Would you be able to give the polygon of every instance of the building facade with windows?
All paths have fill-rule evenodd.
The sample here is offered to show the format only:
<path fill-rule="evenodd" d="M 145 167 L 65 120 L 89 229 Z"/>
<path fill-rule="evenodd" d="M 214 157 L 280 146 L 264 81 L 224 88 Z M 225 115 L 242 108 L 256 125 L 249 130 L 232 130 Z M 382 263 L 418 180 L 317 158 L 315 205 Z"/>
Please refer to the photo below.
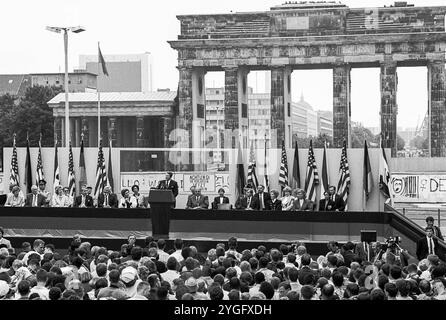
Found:
<path fill-rule="evenodd" d="M 78 92 L 92 92 L 96 90 L 97 86 L 97 74 L 93 73 L 83 70 L 76 70 L 68 75 L 69 92 L 75 93 Z M 46 86 L 53 87 L 51 86 L 62 87 L 64 90 L 64 83 L 65 73 L 35 73 L 30 75 L 31 77 L 31 86 Z"/>

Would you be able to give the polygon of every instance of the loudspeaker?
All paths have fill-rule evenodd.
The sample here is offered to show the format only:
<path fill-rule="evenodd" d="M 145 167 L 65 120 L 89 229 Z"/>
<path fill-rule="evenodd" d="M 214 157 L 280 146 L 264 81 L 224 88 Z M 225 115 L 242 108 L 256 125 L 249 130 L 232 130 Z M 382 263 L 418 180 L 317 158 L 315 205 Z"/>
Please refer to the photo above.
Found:
<path fill-rule="evenodd" d="M 368 242 L 368 243 L 372 242 L 376 242 L 377 238 L 377 231 L 375 230 L 361 230 L 361 242 Z"/>

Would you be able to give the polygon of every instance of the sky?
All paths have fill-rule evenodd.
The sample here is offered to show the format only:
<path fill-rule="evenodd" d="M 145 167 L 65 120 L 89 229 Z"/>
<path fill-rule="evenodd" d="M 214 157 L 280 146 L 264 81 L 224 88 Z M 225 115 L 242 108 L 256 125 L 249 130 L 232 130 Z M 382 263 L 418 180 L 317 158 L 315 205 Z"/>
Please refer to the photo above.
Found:
<path fill-rule="evenodd" d="M 285 2 L 285 0 L 227 0 L 223 1 L 209 0 L 168 0 L 160 1 L 136 0 L 118 1 L 80 0 L 72 1 L 50 0 L 2 0 L 0 25 L 2 44 L 0 52 L 0 74 L 52 72 L 64 71 L 63 39 L 62 35 L 45 30 L 45 26 L 83 26 L 87 31 L 77 34 L 69 33 L 69 71 L 79 66 L 79 54 L 96 54 L 98 40 L 103 54 L 125 54 L 151 52 L 153 57 L 153 87 L 176 90 L 178 81 L 177 54 L 166 41 L 176 39 L 180 31 L 180 24 L 175 16 L 185 14 L 224 13 L 237 12 L 267 11 L 271 7 Z M 418 117 L 424 115 L 427 109 L 427 89 L 426 68 L 411 68 L 411 70 L 398 70 L 399 77 L 398 100 L 399 109 L 398 126 L 416 126 Z M 352 120 L 362 122 L 366 126 L 379 126 L 379 69 L 353 69 L 352 74 Z M 332 110 L 332 75 L 330 69 L 316 71 L 294 71 L 292 75 L 292 99 L 298 101 L 302 92 L 307 101 L 316 109 Z M 351 7 L 380 7 L 393 4 L 394 0 L 344 0 L 343 3 Z M 410 0 L 415 6 L 430 5 L 446 5 L 445 0 Z M 214 80 L 206 79 L 206 85 L 210 82 L 218 85 L 223 76 L 219 74 Z M 252 86 L 255 80 L 250 80 L 248 85 Z"/>

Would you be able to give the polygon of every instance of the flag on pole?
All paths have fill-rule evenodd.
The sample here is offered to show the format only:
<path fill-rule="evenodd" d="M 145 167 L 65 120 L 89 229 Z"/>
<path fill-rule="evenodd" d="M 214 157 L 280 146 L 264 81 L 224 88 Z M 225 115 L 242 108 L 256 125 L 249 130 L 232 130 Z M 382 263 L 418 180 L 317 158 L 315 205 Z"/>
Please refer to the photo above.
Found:
<path fill-rule="evenodd" d="M 54 168 L 54 174 L 53 189 L 55 193 L 55 191 L 57 186 L 60 186 L 60 176 L 59 172 L 58 155 L 57 141 L 56 139 L 55 147 L 55 151 Z"/>
<path fill-rule="evenodd" d="M 18 164 L 17 154 L 16 143 L 16 135 L 14 132 L 13 139 L 13 151 L 11 160 L 10 177 L 10 185 L 19 185 L 19 181 Z"/>
<path fill-rule="evenodd" d="M 105 61 L 100 49 L 99 42 L 98 45 L 98 63 L 102 66 L 102 70 L 103 74 L 107 76 L 109 75 L 107 70 Z M 98 71 L 99 73 L 99 70 Z"/>
<path fill-rule="evenodd" d="M 293 173 L 292 175 L 293 179 L 293 183 L 292 184 L 293 188 L 299 188 L 301 187 L 300 172 L 299 161 L 298 148 L 298 144 L 296 140 L 295 144 L 295 148 L 293 164 Z"/>
<path fill-rule="evenodd" d="M 103 192 L 103 189 L 106 184 L 107 177 L 106 172 L 105 165 L 105 161 L 102 148 L 102 145 L 100 145 L 98 151 L 98 158 L 96 176 L 96 181 L 94 191 L 94 198 L 97 199 L 99 195 Z"/>
<path fill-rule="evenodd" d="M 285 143 L 283 140 L 282 144 L 281 161 L 279 173 L 279 185 L 281 186 L 281 190 L 287 186 L 288 186 L 288 171 L 287 156 L 285 148 Z"/>
<path fill-rule="evenodd" d="M 41 149 L 41 138 L 42 136 L 40 134 L 39 144 L 39 148 L 37 161 L 36 174 L 36 185 L 38 185 L 40 180 L 45 180 L 44 177 L 43 167 Z"/>
<path fill-rule="evenodd" d="M 372 190 L 373 186 L 373 180 L 372 173 L 369 156 L 367 142 L 365 139 L 364 144 L 364 153 L 363 174 L 363 188 L 365 197 L 365 201 L 367 201 Z"/>
<path fill-rule="evenodd" d="M 269 182 L 267 166 L 267 159 L 268 161 L 267 152 L 267 145 L 266 134 L 265 136 L 265 148 L 264 165 L 264 181 L 265 189 L 268 193 L 269 191 Z"/>
<path fill-rule="evenodd" d="M 80 173 L 79 182 L 79 190 L 81 190 L 84 185 L 87 185 L 86 171 L 84 153 L 83 134 L 81 136 L 81 145 L 79 163 L 79 169 Z"/>
<path fill-rule="evenodd" d="M 112 162 L 111 158 L 112 150 L 112 142 L 110 139 L 109 144 L 109 152 L 108 163 L 107 182 L 107 186 L 109 186 L 113 193 L 113 188 L 114 184 L 112 168 Z"/>
<path fill-rule="evenodd" d="M 70 141 L 69 146 L 69 156 L 68 175 L 68 182 L 69 194 L 74 197 L 76 192 L 75 181 L 75 175 L 74 168 L 73 155 L 71 143 Z"/>
<path fill-rule="evenodd" d="M 248 169 L 247 178 L 247 184 L 251 186 L 254 190 L 257 190 L 258 185 L 258 181 L 255 170 L 256 166 L 255 156 L 253 142 L 251 144 Z"/>
<path fill-rule="evenodd" d="M 348 162 L 347 155 L 347 149 L 346 140 L 343 141 L 343 146 L 341 155 L 340 166 L 339 174 L 340 176 L 337 188 L 338 192 L 337 192 L 341 197 L 344 201 L 345 205 L 345 211 L 347 211 L 348 207 L 348 197 L 350 185 L 350 175 Z"/>
<path fill-rule="evenodd" d="M 324 144 L 323 158 L 322 169 L 321 181 L 322 179 L 321 188 L 321 199 L 324 199 L 324 195 L 325 191 L 328 191 L 330 185 L 329 181 L 328 170 L 328 165 L 326 153 L 326 141 Z"/>
<path fill-rule="evenodd" d="M 28 132 L 27 135 L 27 146 L 26 153 L 25 172 L 25 180 L 24 182 L 26 186 L 26 192 L 27 194 L 31 193 L 32 179 L 32 172 L 31 163 L 30 150 Z"/>
<path fill-rule="evenodd" d="M 319 177 L 316 162 L 314 156 L 314 154 L 312 144 L 312 140 L 310 140 L 310 143 L 308 155 L 308 160 L 306 176 L 305 183 L 305 190 L 307 198 L 308 199 L 312 201 L 314 203 L 316 199 L 316 188 L 319 183 Z"/>
<path fill-rule="evenodd" d="M 243 194 L 243 190 L 245 186 L 245 182 L 244 169 L 242 155 L 241 146 L 240 142 L 238 147 L 237 164 L 237 173 L 236 192 L 236 199 L 237 199 Z"/>
<path fill-rule="evenodd" d="M 390 205 L 393 206 L 393 194 L 391 188 L 390 189 L 391 176 L 383 144 L 382 134 L 381 136 L 381 154 L 380 158 L 379 175 L 379 187 L 381 191 L 382 194 L 388 199 L 386 202 L 390 199 Z"/>

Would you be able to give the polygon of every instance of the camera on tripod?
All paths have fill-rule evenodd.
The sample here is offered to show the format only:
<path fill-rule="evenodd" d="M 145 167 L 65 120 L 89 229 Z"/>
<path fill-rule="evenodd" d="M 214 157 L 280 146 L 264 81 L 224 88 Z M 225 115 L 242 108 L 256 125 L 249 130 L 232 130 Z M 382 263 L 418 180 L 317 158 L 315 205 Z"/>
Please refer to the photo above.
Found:
<path fill-rule="evenodd" d="M 387 251 L 385 250 L 389 249 L 393 251 L 399 248 L 399 245 L 401 241 L 401 238 L 398 236 L 394 236 L 396 237 L 388 237 L 385 242 L 386 243 L 382 244 L 382 250 Z"/>

